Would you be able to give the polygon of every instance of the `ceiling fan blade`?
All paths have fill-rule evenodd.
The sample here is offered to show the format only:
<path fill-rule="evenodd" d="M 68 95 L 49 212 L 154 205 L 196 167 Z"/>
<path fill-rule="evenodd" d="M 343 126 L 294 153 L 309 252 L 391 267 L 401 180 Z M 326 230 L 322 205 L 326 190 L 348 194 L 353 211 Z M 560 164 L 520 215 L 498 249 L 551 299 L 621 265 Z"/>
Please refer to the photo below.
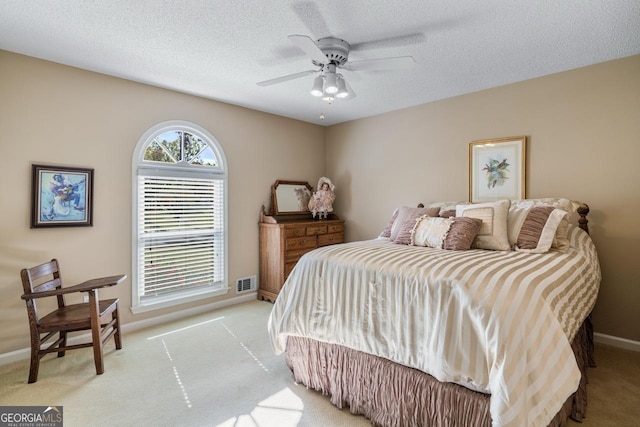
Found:
<path fill-rule="evenodd" d="M 400 57 L 395 57 L 356 61 L 348 61 L 342 68 L 352 71 L 363 71 L 386 70 L 399 70 L 412 68 L 415 64 L 415 60 L 410 56 L 404 56 Z"/>
<path fill-rule="evenodd" d="M 289 35 L 288 39 L 302 50 L 312 59 L 320 63 L 324 64 L 328 63 L 328 59 L 322 51 L 317 45 L 314 40 L 307 36 L 301 35 Z"/>
<path fill-rule="evenodd" d="M 331 33 L 325 20 L 317 4 L 313 1 L 297 1 L 291 6 L 294 12 L 300 20 L 307 28 L 310 34 L 321 36 L 330 35 Z"/>
<path fill-rule="evenodd" d="M 425 34 L 422 32 L 416 32 L 397 36 L 384 38 L 351 44 L 351 51 L 383 48 L 420 44 L 425 42 L 426 38 Z"/>
<path fill-rule="evenodd" d="M 303 77 L 315 73 L 319 70 L 308 70 L 305 71 L 288 75 L 272 79 L 263 81 L 257 83 L 258 86 L 264 87 L 273 85 Z"/>

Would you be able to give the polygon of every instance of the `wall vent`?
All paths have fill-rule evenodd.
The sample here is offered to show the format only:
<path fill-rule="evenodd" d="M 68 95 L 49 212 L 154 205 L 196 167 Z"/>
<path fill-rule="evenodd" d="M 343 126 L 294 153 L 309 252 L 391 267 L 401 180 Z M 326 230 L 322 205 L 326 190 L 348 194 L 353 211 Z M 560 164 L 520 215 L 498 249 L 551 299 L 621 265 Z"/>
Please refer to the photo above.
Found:
<path fill-rule="evenodd" d="M 243 293 L 257 290 L 256 285 L 256 276 L 252 276 L 250 277 L 249 277 L 237 279 L 237 293 Z"/>

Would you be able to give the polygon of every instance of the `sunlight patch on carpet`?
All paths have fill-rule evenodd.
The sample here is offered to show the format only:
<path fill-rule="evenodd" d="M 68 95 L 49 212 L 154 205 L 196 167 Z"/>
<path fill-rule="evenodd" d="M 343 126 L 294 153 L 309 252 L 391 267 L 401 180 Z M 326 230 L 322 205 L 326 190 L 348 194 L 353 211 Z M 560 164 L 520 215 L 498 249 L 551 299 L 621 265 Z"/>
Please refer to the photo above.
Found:
<path fill-rule="evenodd" d="M 189 409 L 192 405 L 183 383 L 177 368 L 174 364 L 173 368 L 173 372 L 186 404 Z M 173 359 L 171 355 L 164 339 L 162 341 L 168 359 L 173 362 Z"/>
<path fill-rule="evenodd" d="M 214 319 L 213 319 L 202 322 L 192 325 L 181 328 L 161 334 L 147 338 L 147 340 L 151 340 L 169 335 L 187 330 L 196 327 L 204 325 L 210 323 L 218 321 L 224 319 L 224 317 L 219 317 Z"/>
<path fill-rule="evenodd" d="M 302 416 L 304 405 L 301 399 L 287 387 L 263 400 L 252 410 L 250 414 L 245 414 L 233 417 L 217 425 L 216 427 L 293 427 L 298 425 Z"/>

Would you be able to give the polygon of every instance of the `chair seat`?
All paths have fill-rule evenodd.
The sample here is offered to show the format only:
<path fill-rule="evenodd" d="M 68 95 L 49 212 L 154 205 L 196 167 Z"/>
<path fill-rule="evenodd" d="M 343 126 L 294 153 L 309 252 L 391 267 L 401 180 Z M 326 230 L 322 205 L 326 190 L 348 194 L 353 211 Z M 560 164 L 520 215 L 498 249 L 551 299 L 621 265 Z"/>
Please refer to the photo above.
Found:
<path fill-rule="evenodd" d="M 77 304 L 69 305 L 59 308 L 43 317 L 38 321 L 38 329 L 42 332 L 66 330 L 70 331 L 86 329 L 91 329 L 90 314 L 90 308 L 88 303 Z M 113 312 L 117 307 L 118 299 L 99 300 L 99 316 L 101 317 Z"/>

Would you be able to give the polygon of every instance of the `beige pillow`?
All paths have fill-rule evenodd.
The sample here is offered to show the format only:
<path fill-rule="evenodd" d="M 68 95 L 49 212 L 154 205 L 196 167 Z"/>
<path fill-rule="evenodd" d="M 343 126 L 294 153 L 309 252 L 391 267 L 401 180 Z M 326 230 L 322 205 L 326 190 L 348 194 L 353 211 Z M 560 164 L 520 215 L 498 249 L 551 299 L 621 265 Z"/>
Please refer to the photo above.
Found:
<path fill-rule="evenodd" d="M 467 218 L 457 217 L 453 218 L 431 217 L 423 215 L 417 221 L 411 236 L 411 244 L 417 246 L 422 246 L 452 250 L 468 250 L 477 234 L 482 224 L 482 220 L 475 218 Z"/>
<path fill-rule="evenodd" d="M 482 219 L 482 224 L 480 230 L 473 243 L 472 248 L 507 251 L 511 249 L 509 242 L 507 230 L 507 220 L 510 203 L 510 200 L 499 200 L 501 201 L 463 205 L 458 205 L 456 209 L 456 217 L 468 217 Z"/>
<path fill-rule="evenodd" d="M 567 212 L 550 206 L 537 206 L 527 209 L 526 214 L 521 222 L 516 239 L 514 243 L 514 250 L 519 251 L 537 253 L 543 253 L 550 250 L 554 241 L 557 229 L 567 215 Z"/>
<path fill-rule="evenodd" d="M 431 217 L 427 215 L 422 215 L 418 220 L 411 234 L 411 245 L 418 246 L 422 246 L 436 248 L 443 248 L 444 241 L 453 223 L 453 218 Z"/>
<path fill-rule="evenodd" d="M 531 199 L 513 200 L 511 203 L 511 209 L 520 208 L 528 208 L 536 206 L 552 206 L 556 208 L 561 209 L 571 214 L 574 210 L 574 206 L 573 202 L 568 199 L 564 198 L 538 198 L 536 199 Z"/>

